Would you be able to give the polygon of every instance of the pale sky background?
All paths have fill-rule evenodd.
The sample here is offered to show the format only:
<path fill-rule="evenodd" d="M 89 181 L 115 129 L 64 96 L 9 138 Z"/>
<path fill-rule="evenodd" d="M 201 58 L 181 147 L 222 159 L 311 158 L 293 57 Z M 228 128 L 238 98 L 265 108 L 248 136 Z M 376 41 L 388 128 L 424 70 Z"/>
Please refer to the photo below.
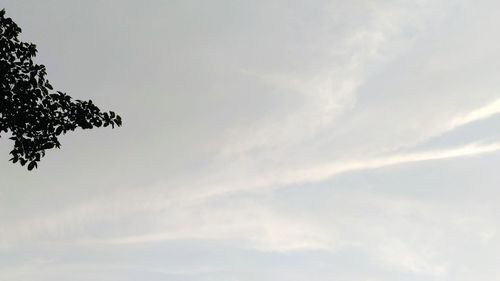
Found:
<path fill-rule="evenodd" d="M 125 127 L 113 130 L 106 128 L 68 134 L 62 140 L 62 149 L 50 151 L 34 173 L 7 162 L 12 143 L 3 137 L 0 144 L 0 279 L 12 281 L 213 281 L 294 281 L 301 280 L 386 281 L 427 280 L 480 281 L 500 280 L 500 36 L 500 2 L 455 0 L 369 1 L 204 0 L 124 1 L 2 0 L 2 5 L 23 30 L 22 39 L 38 44 L 37 62 L 47 65 L 49 78 L 55 87 L 79 99 L 91 99 L 102 108 L 121 113 Z"/>

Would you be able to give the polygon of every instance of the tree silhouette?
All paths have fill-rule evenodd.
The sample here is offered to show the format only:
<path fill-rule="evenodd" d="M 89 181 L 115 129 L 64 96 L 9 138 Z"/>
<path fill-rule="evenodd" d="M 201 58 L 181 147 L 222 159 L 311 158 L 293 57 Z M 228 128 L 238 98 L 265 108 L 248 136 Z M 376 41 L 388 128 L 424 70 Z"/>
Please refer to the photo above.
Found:
<path fill-rule="evenodd" d="M 35 64 L 32 60 L 37 53 L 36 45 L 30 43 L 22 42 L 17 37 L 22 31 L 11 18 L 5 17 L 5 10 L 0 10 L 0 133 L 11 133 L 10 139 L 14 141 L 14 147 L 10 153 L 13 157 L 9 160 L 14 163 L 18 162 L 23 166 L 27 165 L 28 170 L 35 168 L 47 149 L 60 148 L 59 136 L 69 131 L 73 131 L 78 128 L 87 129 L 104 126 L 122 126 L 121 117 L 112 112 L 103 112 L 91 101 L 74 100 L 68 95 L 59 91 L 54 91 L 52 86 L 46 78 L 46 69 L 44 65 Z"/>

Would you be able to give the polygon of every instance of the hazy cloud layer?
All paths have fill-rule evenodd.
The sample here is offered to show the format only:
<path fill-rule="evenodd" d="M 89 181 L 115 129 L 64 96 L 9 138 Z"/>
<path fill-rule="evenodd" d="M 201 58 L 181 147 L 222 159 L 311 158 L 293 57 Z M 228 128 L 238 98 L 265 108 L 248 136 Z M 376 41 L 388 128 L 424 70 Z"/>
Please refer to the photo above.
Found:
<path fill-rule="evenodd" d="M 23 28 L 23 40 L 36 42 L 39 50 L 38 62 L 46 64 L 52 84 L 78 98 L 91 99 L 104 108 L 112 108 L 124 117 L 124 127 L 117 130 L 94 130 L 64 136 L 62 149 L 50 152 L 37 171 L 29 173 L 7 162 L 10 143 L 2 138 L 0 145 L 2 179 L 0 183 L 0 276 L 6 280 L 122 280 L 496 280 L 500 275 L 495 262 L 499 259 L 499 164 L 500 86 L 497 82 L 500 40 L 495 36 L 500 6 L 493 1 L 165 1 L 6 1 L 7 13 Z"/>

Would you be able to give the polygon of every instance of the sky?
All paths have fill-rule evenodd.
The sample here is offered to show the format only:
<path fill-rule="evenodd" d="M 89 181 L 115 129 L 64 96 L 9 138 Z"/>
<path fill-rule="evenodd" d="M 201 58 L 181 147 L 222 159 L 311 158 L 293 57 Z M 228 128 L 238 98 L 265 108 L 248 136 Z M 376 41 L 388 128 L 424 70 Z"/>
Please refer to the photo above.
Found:
<path fill-rule="evenodd" d="M 12 143 L 6 138 L 0 139 L 0 277 L 10 281 L 143 281 L 254 281 L 340 280 L 345 281 L 487 281 L 500 279 L 500 172 L 500 51 L 498 1 L 438 0 L 322 0 L 210 1 L 176 0 L 119 1 L 3 0 L 1 5 L 22 29 L 21 40 L 37 43 L 37 62 L 46 65 L 52 86 L 78 99 L 91 99 L 102 109 L 120 113 L 125 126 L 113 130 L 106 128 L 68 133 L 61 139 L 62 149 L 49 151 L 37 170 L 31 172 L 8 161 Z"/>

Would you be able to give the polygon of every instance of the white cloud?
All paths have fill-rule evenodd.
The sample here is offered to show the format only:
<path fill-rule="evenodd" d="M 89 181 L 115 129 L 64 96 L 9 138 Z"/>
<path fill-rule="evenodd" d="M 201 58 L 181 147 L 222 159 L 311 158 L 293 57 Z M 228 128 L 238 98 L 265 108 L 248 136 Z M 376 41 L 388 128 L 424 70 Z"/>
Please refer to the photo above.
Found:
<path fill-rule="evenodd" d="M 500 113 L 500 99 L 498 99 L 492 102 L 491 102 L 484 106 L 471 111 L 472 112 L 458 116 L 450 122 L 449 131 L 457 128 L 463 126 L 482 120 L 492 117 Z"/>
<path fill-rule="evenodd" d="M 327 131 L 333 129 L 337 117 L 349 111 L 355 106 L 358 88 L 363 84 L 365 77 L 370 71 L 371 65 L 389 61 L 411 45 L 413 39 L 401 35 L 405 29 L 421 27 L 427 16 L 422 10 L 432 3 L 426 3 L 409 9 L 405 7 L 391 7 L 385 10 L 369 5 L 359 7 L 364 13 L 366 20 L 352 25 L 352 29 L 341 33 L 325 32 L 328 26 L 338 24 L 339 19 L 334 17 L 337 11 L 335 6 L 326 8 L 327 12 L 331 10 L 332 16 L 325 15 L 322 20 L 304 23 L 308 28 L 317 29 L 317 33 L 311 33 L 314 38 L 323 36 L 320 46 L 313 46 L 317 55 L 321 55 L 322 62 L 312 69 L 299 65 L 291 69 L 284 69 L 280 72 L 272 72 L 256 69 L 244 69 L 242 73 L 256 77 L 286 93 L 282 96 L 283 101 L 297 95 L 302 102 L 286 112 L 279 112 L 247 128 L 232 128 L 227 134 L 227 142 L 221 146 L 222 157 L 241 157 L 241 154 L 248 153 L 255 157 L 255 153 L 262 150 L 267 153 L 271 150 L 287 148 L 293 150 L 302 145 L 304 141 L 310 140 Z M 307 53 L 308 48 L 304 47 L 303 53 L 298 52 L 296 60 L 300 62 Z M 276 42 L 276 44 L 292 44 L 297 42 Z M 341 18 L 341 21 L 349 22 L 348 18 Z M 417 12 L 419 16 L 412 15 Z"/>
<path fill-rule="evenodd" d="M 239 241 L 239 246 L 265 251 L 277 252 L 303 250 L 324 250 L 326 245 L 334 242 L 334 236 L 325 234 L 321 227 L 307 222 L 278 214 L 263 206 L 253 204 L 249 205 L 240 202 L 240 206 L 232 204 L 228 207 L 213 207 L 201 205 L 193 206 L 183 209 L 183 213 L 180 217 L 169 216 L 167 212 L 162 212 L 166 217 L 167 222 L 163 231 L 129 236 L 113 238 L 105 242 L 113 244 L 137 244 L 189 239 L 202 240 Z"/>
<path fill-rule="evenodd" d="M 472 144 L 453 149 L 400 154 L 371 159 L 367 159 L 341 163 L 328 163 L 305 168 L 278 172 L 274 170 L 274 175 L 263 175 L 257 179 L 252 179 L 251 175 L 242 180 L 225 182 L 213 182 L 203 187 L 158 185 L 153 187 L 119 192 L 106 197 L 100 198 L 48 216 L 38 217 L 9 226 L 3 228 L 1 232 L 3 247 L 9 247 L 12 243 L 36 237 L 61 237 L 77 235 L 85 231 L 86 226 L 98 223 L 102 221 L 112 221 L 134 213 L 154 213 L 166 211 L 185 210 L 191 206 L 240 192 L 260 192 L 295 185 L 325 181 L 335 176 L 350 172 L 375 169 L 417 162 L 466 157 L 495 152 L 500 150 L 500 143 L 493 143 L 484 145 Z M 195 238 L 202 239 L 206 233 L 208 238 L 213 238 L 226 232 L 223 228 L 214 232 L 189 231 L 177 233 L 182 228 L 174 224 L 173 228 L 166 234 L 141 235 L 135 238 L 120 240 L 123 242 L 156 240 L 165 239 L 172 236 L 177 239 L 186 238 Z M 283 242 L 285 246 L 273 245 L 273 237 L 285 237 L 286 235 L 272 235 L 280 232 L 276 229 L 287 229 L 282 227 L 279 219 L 273 219 L 261 229 L 268 229 L 269 236 L 259 243 L 265 246 L 267 240 L 271 248 L 300 247 L 299 244 Z M 314 238 L 314 231 L 294 232 L 302 227 L 291 227 L 289 235 L 293 237 L 309 237 Z M 303 245 L 315 245 L 314 241 L 310 241 Z M 271 214 L 261 215 L 262 219 L 267 216 L 272 218 Z M 180 223 L 183 218 L 175 221 Z M 245 221 L 252 222 L 251 218 Z"/>
<path fill-rule="evenodd" d="M 319 165 L 311 168 L 290 172 L 277 182 L 281 184 L 288 184 L 314 182 L 319 182 L 339 174 L 355 171 L 374 169 L 411 163 L 415 162 L 436 160 L 472 156 L 499 151 L 500 149 L 500 143 L 494 143 L 485 145 L 477 144 L 472 144 L 453 149 L 430 151 L 402 154 L 391 155 L 372 159 L 366 159 L 343 163 L 335 163 Z"/>

